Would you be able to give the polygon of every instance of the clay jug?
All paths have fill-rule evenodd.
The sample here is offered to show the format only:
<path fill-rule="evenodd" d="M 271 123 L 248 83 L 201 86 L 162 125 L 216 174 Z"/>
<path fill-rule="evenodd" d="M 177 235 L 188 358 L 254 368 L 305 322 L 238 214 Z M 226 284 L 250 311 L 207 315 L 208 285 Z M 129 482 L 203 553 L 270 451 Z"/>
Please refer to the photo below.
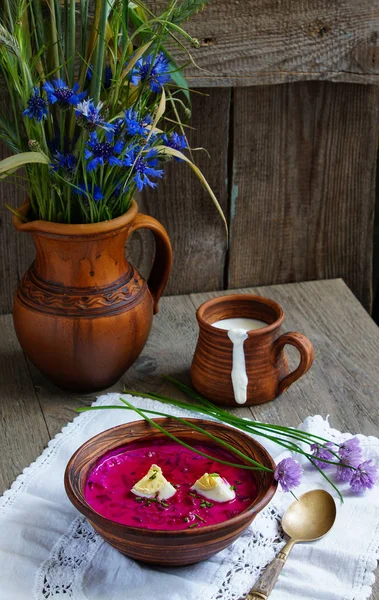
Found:
<path fill-rule="evenodd" d="M 91 224 L 63 224 L 37 220 L 24 223 L 18 216 L 14 217 L 14 224 L 17 230 L 31 233 L 36 249 L 36 259 L 21 280 L 15 296 L 13 311 L 14 326 L 21 346 L 34 365 L 53 382 L 63 388 L 78 391 L 96 391 L 112 385 L 133 363 L 142 351 L 150 331 L 153 315 L 158 309 L 158 302 L 168 280 L 172 263 L 172 253 L 169 238 L 163 226 L 151 217 L 139 213 L 134 200 L 129 210 L 122 216 L 106 222 Z M 125 242 L 132 232 L 141 228 L 149 228 L 155 236 L 156 254 L 150 277 L 146 283 L 138 272 L 125 258 Z M 29 206 L 26 202 L 19 211 L 24 216 L 28 214 Z"/>

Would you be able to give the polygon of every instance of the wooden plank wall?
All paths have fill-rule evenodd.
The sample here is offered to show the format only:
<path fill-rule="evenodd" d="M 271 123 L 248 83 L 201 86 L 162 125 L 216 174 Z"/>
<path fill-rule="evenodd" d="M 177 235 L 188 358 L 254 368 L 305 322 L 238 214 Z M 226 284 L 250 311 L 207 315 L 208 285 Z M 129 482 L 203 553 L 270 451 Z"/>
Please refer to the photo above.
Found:
<path fill-rule="evenodd" d="M 371 286 L 378 110 L 378 94 L 375 86 L 322 82 L 301 82 L 277 86 L 238 88 L 234 94 L 234 158 L 232 182 L 228 287 L 244 287 L 254 280 L 266 284 L 342 277 L 366 307 L 371 307 Z M 250 114 L 254 114 L 254 126 L 246 128 Z"/>
<path fill-rule="evenodd" d="M 377 0 L 255 0 L 208 0 L 206 7 L 186 24 L 186 30 L 200 41 L 200 49 L 191 51 L 197 63 L 204 71 L 192 67 L 188 68 L 186 77 L 191 87 L 219 86 L 226 87 L 236 87 L 300 81 L 322 80 L 368 84 L 378 83 L 379 73 L 379 4 Z M 167 6 L 167 0 L 148 0 L 148 4 L 157 12 Z"/>
<path fill-rule="evenodd" d="M 230 230 L 230 243 L 227 249 L 223 225 L 209 198 L 187 166 L 176 162 L 168 165 L 167 176 L 157 191 L 152 191 L 139 198 L 140 209 L 159 219 L 167 227 L 174 249 L 174 268 L 166 293 L 175 294 L 326 278 L 342 277 L 367 309 L 371 308 L 372 245 L 378 118 L 378 93 L 376 85 L 379 75 L 379 0 L 341 0 L 331 3 L 326 0 L 246 0 L 232 3 L 228 0 L 209 0 L 208 7 L 188 24 L 188 30 L 200 40 L 201 48 L 194 56 L 204 71 L 188 70 L 189 84 L 207 95 L 193 95 L 193 125 L 196 129 L 190 133 L 190 145 L 207 147 L 211 156 L 198 152 L 198 163 L 215 192 L 227 216 Z M 7 202 L 15 206 L 21 203 L 24 193 L 10 184 L 1 184 L 0 192 L 0 313 L 10 312 L 16 284 L 34 254 L 28 236 L 13 233 L 10 216 L 2 204 Z M 150 234 L 137 232 L 129 245 L 130 260 L 146 274 L 152 261 L 154 250 Z M 167 5 L 165 0 L 149 1 L 153 9 Z"/>

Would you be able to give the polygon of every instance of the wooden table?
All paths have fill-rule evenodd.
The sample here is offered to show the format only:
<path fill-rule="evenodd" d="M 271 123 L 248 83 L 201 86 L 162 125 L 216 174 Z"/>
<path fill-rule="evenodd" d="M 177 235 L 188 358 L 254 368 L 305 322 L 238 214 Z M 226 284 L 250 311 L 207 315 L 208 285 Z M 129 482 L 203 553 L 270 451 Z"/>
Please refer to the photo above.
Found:
<path fill-rule="evenodd" d="M 243 290 L 272 298 L 283 306 L 285 313 L 284 330 L 297 330 L 309 337 L 315 348 L 315 362 L 309 373 L 275 401 L 251 408 L 240 408 L 238 412 L 264 421 L 296 426 L 307 416 L 313 414 L 330 415 L 331 425 L 339 430 L 378 436 L 379 398 L 379 329 L 341 279 L 253 288 Z M 17 342 L 10 315 L 0 316 L 0 492 L 8 488 L 17 475 L 39 455 L 48 442 L 65 424 L 76 416 L 75 408 L 93 401 L 96 395 L 80 395 L 67 393 L 50 384 L 25 358 Z M 138 390 L 156 390 L 180 397 L 173 387 L 160 378 L 161 373 L 166 373 L 189 383 L 189 368 L 197 338 L 196 308 L 208 298 L 229 292 L 216 292 L 163 298 L 145 349 L 134 365 L 110 391 L 121 391 L 124 386 Z M 379 600 L 379 582 L 377 577 L 372 600 Z M 289 349 L 290 361 L 296 360 L 296 352 Z"/>

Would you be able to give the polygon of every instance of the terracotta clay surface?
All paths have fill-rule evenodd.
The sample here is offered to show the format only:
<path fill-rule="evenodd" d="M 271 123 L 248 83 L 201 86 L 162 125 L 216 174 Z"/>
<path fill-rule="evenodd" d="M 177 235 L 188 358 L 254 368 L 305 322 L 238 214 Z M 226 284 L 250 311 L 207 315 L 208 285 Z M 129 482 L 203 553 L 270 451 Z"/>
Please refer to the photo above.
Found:
<path fill-rule="evenodd" d="M 196 313 L 200 331 L 191 369 L 192 383 L 197 390 L 215 403 L 232 406 L 236 406 L 231 376 L 232 367 L 233 346 L 227 331 L 211 326 L 217 321 L 224 319 L 243 317 L 261 320 L 267 322 L 267 327 L 247 332 L 248 336 L 244 343 L 245 362 L 248 381 L 246 405 L 260 404 L 274 399 L 282 393 L 311 367 L 314 357 L 314 351 L 311 342 L 301 333 L 289 332 L 281 335 L 280 331 L 284 318 L 284 313 L 280 305 L 272 300 L 248 294 L 235 294 L 213 298 L 201 305 Z M 284 349 L 285 344 L 295 346 L 301 356 L 299 366 L 289 374 L 288 364 Z"/>
<path fill-rule="evenodd" d="M 36 249 L 36 259 L 21 280 L 14 300 L 13 315 L 15 329 L 22 348 L 33 363 L 52 381 L 63 388 L 80 391 L 100 390 L 113 384 L 133 363 L 142 351 L 150 331 L 153 315 L 158 309 L 158 302 L 169 277 L 172 261 L 170 241 L 164 228 L 154 218 L 139 214 L 137 204 L 133 202 L 131 208 L 122 216 L 107 222 L 91 224 L 63 224 L 40 221 L 23 222 L 18 216 L 14 218 L 15 227 L 20 231 L 31 233 Z M 156 244 L 156 256 L 148 283 L 144 281 L 136 269 L 126 260 L 124 247 L 127 239 L 133 230 L 147 227 L 154 233 Z M 27 203 L 18 211 L 25 216 L 29 207 Z"/>
<path fill-rule="evenodd" d="M 222 424 L 199 419 L 187 419 L 226 442 L 272 471 L 254 471 L 254 476 L 258 484 L 258 494 L 245 511 L 221 523 L 200 528 L 173 531 L 144 529 L 121 524 L 107 519 L 95 511 L 85 500 L 85 486 L 88 475 L 100 457 L 111 450 L 136 441 L 166 439 L 164 434 L 145 421 L 132 422 L 107 430 L 92 438 L 79 448 L 68 463 L 65 474 L 65 489 L 71 501 L 81 513 L 85 515 L 96 530 L 108 543 L 132 558 L 153 564 L 173 566 L 192 564 L 208 558 L 231 544 L 251 523 L 259 511 L 265 507 L 274 495 L 278 485 L 273 476 L 275 464 L 272 458 L 260 444 L 242 432 Z M 201 442 L 209 443 L 209 437 L 168 417 L 154 420 L 178 438 L 190 444 Z M 245 462 L 238 458 L 236 462 Z"/>

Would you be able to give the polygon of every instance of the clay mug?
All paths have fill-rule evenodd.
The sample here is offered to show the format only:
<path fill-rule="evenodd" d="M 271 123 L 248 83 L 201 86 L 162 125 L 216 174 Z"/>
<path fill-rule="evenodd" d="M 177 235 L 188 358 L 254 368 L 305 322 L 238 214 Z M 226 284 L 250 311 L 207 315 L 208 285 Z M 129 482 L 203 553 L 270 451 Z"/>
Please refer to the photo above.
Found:
<path fill-rule="evenodd" d="M 297 332 L 280 333 L 284 317 L 284 312 L 280 305 L 273 300 L 249 294 L 234 294 L 214 298 L 202 304 L 197 311 L 197 318 L 199 326 L 199 337 L 191 368 L 192 383 L 197 391 L 215 403 L 229 406 L 261 404 L 272 400 L 280 395 L 310 369 L 314 358 L 313 344 L 302 334 Z M 212 325 L 218 321 L 237 318 L 263 321 L 259 329 L 234 329 L 225 330 Z M 287 344 L 296 347 L 300 355 L 300 363 L 294 371 L 290 372 L 284 348 Z"/>

